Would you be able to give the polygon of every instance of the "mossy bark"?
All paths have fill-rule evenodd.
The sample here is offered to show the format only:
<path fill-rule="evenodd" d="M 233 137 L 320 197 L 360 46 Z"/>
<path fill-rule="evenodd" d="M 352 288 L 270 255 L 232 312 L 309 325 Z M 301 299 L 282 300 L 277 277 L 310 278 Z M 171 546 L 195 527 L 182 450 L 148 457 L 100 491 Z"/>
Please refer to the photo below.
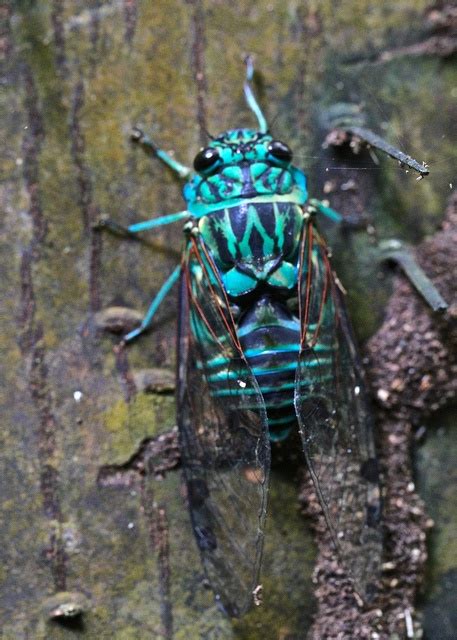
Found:
<path fill-rule="evenodd" d="M 446 55 L 452 51 L 452 32 L 427 28 L 424 18 L 425 1 L 292 1 L 218 2 L 186 1 L 18 0 L 0 8 L 3 62 L 2 122 L 4 130 L 1 195 L 3 215 L 0 233 L 2 318 L 0 339 L 2 368 L 1 527 L 2 551 L 0 621 L 4 638 L 62 638 L 77 634 L 89 638 L 306 638 L 314 608 L 311 579 L 314 547 L 290 485 L 279 476 L 272 492 L 263 607 L 235 627 L 215 606 L 210 592 L 202 587 L 202 573 L 180 488 L 173 397 L 166 383 L 175 363 L 176 291 L 158 315 L 155 330 L 127 351 L 116 348 L 117 339 L 102 331 L 99 313 L 108 307 L 144 308 L 179 259 L 181 233 L 175 225 L 156 230 L 147 243 L 127 242 L 95 232 L 92 225 L 105 213 L 123 224 L 183 209 L 178 183 L 160 164 L 146 157 L 129 142 L 130 126 L 141 123 L 164 148 L 189 164 L 209 130 L 213 132 L 253 123 L 242 97 L 243 55 L 255 54 L 259 96 L 276 134 L 294 147 L 297 163 L 309 171 L 312 196 L 334 195 L 335 205 L 351 188 L 328 185 L 329 158 L 322 160 L 319 114 L 336 101 L 364 102 L 373 127 L 430 165 L 431 176 L 419 183 L 388 160 L 361 170 L 364 208 L 382 237 L 395 235 L 416 243 L 435 230 L 442 219 L 457 154 L 451 136 L 455 115 L 456 68 L 428 43 L 430 37 L 446 37 Z M 365 340 L 377 329 L 389 291 L 389 283 L 373 288 L 373 255 L 365 235 L 351 238 L 350 259 L 340 260 L 356 331 Z M 156 371 L 155 382 L 146 384 L 140 371 Z"/>

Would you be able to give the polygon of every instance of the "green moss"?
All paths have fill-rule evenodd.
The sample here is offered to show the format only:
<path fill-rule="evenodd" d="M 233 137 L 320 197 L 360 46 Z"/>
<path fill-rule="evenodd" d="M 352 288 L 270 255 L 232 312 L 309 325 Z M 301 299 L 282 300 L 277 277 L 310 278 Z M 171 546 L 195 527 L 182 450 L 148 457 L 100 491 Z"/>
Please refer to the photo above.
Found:
<path fill-rule="evenodd" d="M 107 432 L 107 439 L 104 445 L 105 455 L 110 464 L 121 464 L 127 461 L 137 450 L 142 441 L 147 438 L 153 438 L 173 427 L 175 419 L 175 402 L 173 397 L 142 393 L 138 393 L 129 404 L 121 398 L 101 416 Z"/>

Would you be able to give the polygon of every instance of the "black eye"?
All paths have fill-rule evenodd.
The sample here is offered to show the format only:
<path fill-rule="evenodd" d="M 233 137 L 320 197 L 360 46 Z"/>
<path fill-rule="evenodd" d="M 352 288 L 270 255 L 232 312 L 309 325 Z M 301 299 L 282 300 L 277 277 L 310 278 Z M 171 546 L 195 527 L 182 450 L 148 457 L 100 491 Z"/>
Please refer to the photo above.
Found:
<path fill-rule="evenodd" d="M 198 172 L 202 172 L 207 170 L 217 163 L 220 157 L 218 150 L 210 147 L 208 147 L 201 150 L 196 156 L 193 163 L 194 169 Z"/>
<path fill-rule="evenodd" d="M 291 149 L 284 143 L 280 141 L 276 140 L 270 143 L 268 148 L 268 152 L 275 158 L 284 162 L 291 162 L 293 155 Z"/>

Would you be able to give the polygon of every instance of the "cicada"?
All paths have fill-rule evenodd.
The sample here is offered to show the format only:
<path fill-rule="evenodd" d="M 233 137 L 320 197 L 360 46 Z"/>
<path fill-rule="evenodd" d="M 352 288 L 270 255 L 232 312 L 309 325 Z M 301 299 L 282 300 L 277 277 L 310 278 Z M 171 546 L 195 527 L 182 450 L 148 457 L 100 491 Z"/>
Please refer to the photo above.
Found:
<path fill-rule="evenodd" d="M 267 503 L 272 442 L 285 440 L 294 429 L 299 431 L 306 463 L 341 561 L 362 598 L 369 594 L 378 574 L 382 548 L 380 491 L 371 414 L 363 375 L 340 288 L 332 270 L 327 245 L 317 225 L 320 215 L 337 215 L 320 202 L 309 198 L 305 173 L 293 164 L 292 149 L 272 135 L 251 87 L 252 63 L 248 61 L 244 95 L 259 124 L 256 129 L 240 128 L 223 132 L 197 153 L 191 170 L 175 160 L 137 129 L 134 138 L 187 180 L 183 192 L 186 210 L 127 227 L 129 235 L 184 220 L 184 245 L 181 262 L 159 291 L 141 325 L 125 337 L 128 342 L 148 328 L 157 309 L 174 284 L 179 282 L 177 405 L 181 458 L 192 527 L 205 571 L 217 599 L 229 615 L 239 616 L 249 608 L 258 589 Z"/>

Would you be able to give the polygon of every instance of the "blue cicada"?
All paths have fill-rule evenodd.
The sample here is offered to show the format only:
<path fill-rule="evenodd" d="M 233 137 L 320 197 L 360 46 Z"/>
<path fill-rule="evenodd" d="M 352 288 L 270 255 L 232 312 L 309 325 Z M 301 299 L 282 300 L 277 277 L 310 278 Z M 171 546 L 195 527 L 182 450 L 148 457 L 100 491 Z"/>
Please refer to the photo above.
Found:
<path fill-rule="evenodd" d="M 208 578 L 218 601 L 231 616 L 239 616 L 250 607 L 259 578 L 269 479 L 271 442 L 285 440 L 294 428 L 300 432 L 305 459 L 332 536 L 342 562 L 362 597 L 369 593 L 378 573 L 382 547 L 380 524 L 380 492 L 371 418 L 363 377 L 342 296 L 331 268 L 326 244 L 317 226 L 318 215 L 338 215 L 308 196 L 305 173 L 293 165 L 290 146 L 272 136 L 250 86 L 253 70 L 249 60 L 244 94 L 258 121 L 258 129 L 231 129 L 214 138 L 194 158 L 194 171 L 177 162 L 136 129 L 137 140 L 188 181 L 184 187 L 185 211 L 129 226 L 130 235 L 182 219 L 185 237 L 182 260 L 156 296 L 141 326 L 125 336 L 128 342 L 145 330 L 171 287 L 180 281 L 178 342 L 177 397 L 181 457 L 193 530 Z"/>

